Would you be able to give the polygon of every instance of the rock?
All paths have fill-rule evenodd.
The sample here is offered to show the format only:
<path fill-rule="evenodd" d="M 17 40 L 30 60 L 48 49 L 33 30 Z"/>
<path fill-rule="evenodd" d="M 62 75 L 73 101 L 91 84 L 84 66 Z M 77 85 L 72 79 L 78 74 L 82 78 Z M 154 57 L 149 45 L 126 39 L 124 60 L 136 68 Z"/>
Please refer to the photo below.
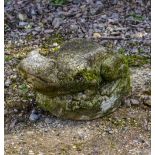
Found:
<path fill-rule="evenodd" d="M 118 3 L 118 0 L 111 0 L 111 2 L 114 6 L 115 5 Z"/>
<path fill-rule="evenodd" d="M 63 22 L 64 21 L 60 18 L 54 18 L 53 23 L 52 21 L 52 26 L 53 24 L 54 28 L 58 28 Z"/>
<path fill-rule="evenodd" d="M 108 23 L 113 25 L 117 25 L 119 23 L 118 19 L 108 19 Z"/>
<path fill-rule="evenodd" d="M 121 33 L 119 32 L 111 32 L 110 35 L 113 36 L 121 36 Z"/>
<path fill-rule="evenodd" d="M 135 105 L 139 105 L 139 101 L 135 99 L 131 99 L 131 104 Z"/>
<path fill-rule="evenodd" d="M 22 27 L 29 25 L 28 24 L 28 22 L 25 22 L 21 21 L 20 23 L 19 21 L 19 26 Z"/>
<path fill-rule="evenodd" d="M 78 38 L 84 38 L 84 33 L 80 32 L 79 34 L 78 32 Z"/>
<path fill-rule="evenodd" d="M 53 115 L 64 118 L 78 120 L 88 120 L 97 118 L 105 115 L 113 111 L 119 107 L 121 103 L 122 98 L 130 91 L 130 79 L 129 75 L 128 68 L 125 57 L 123 55 L 111 53 L 108 53 L 105 48 L 98 44 L 94 42 L 88 40 L 82 39 L 75 39 L 64 43 L 60 49 L 57 53 L 45 56 L 43 56 L 37 51 L 33 51 L 19 64 L 18 68 L 20 72 L 27 80 L 37 92 L 37 97 L 36 99 L 40 107 L 44 110 L 51 112 Z M 91 90 L 91 94 L 87 92 L 86 90 Z"/>
<path fill-rule="evenodd" d="M 151 106 L 151 96 L 149 95 L 144 95 L 143 97 L 142 95 L 143 104 L 149 106 Z"/>
<path fill-rule="evenodd" d="M 58 47 L 59 46 L 60 47 L 58 43 L 54 42 L 52 45 L 52 47 Z"/>
<path fill-rule="evenodd" d="M 53 120 L 49 118 L 45 118 L 45 123 L 50 124 L 54 121 Z"/>
<path fill-rule="evenodd" d="M 97 31 L 101 28 L 102 30 L 103 27 L 104 26 L 97 23 L 95 23 L 94 22 L 93 27 L 96 32 L 97 29 Z"/>
<path fill-rule="evenodd" d="M 81 3 L 81 0 L 73 0 L 73 4 L 77 4 Z"/>
<path fill-rule="evenodd" d="M 87 0 L 85 1 L 89 4 L 94 5 L 94 4 L 93 0 Z"/>
<path fill-rule="evenodd" d="M 77 8 L 74 8 L 74 7 L 70 9 L 66 14 L 66 16 L 71 17 L 75 16 L 77 12 Z"/>
<path fill-rule="evenodd" d="M 95 39 L 100 38 L 101 38 L 101 34 L 96 32 L 94 33 L 93 34 L 93 38 L 97 38 Z"/>
<path fill-rule="evenodd" d="M 93 34 L 93 29 L 90 28 L 88 31 L 88 37 L 91 38 Z"/>
<path fill-rule="evenodd" d="M 51 29 L 48 29 L 44 30 L 44 33 L 49 34 L 47 33 L 51 33 L 55 30 Z"/>
<path fill-rule="evenodd" d="M 11 122 L 10 127 L 10 129 L 13 129 L 17 123 L 18 122 L 17 119 L 15 119 Z"/>
<path fill-rule="evenodd" d="M 131 103 L 130 99 L 126 99 L 125 101 L 124 99 L 124 102 L 127 107 L 131 107 Z"/>
<path fill-rule="evenodd" d="M 39 152 L 38 155 L 44 155 L 44 153 L 43 152 Z"/>
<path fill-rule="evenodd" d="M 136 54 L 140 51 L 136 48 L 133 48 L 131 52 L 133 53 L 131 54 Z"/>
<path fill-rule="evenodd" d="M 36 15 L 37 13 L 35 12 L 37 11 L 32 8 L 30 12 L 31 12 L 31 15 Z"/>
<path fill-rule="evenodd" d="M 8 115 L 9 113 L 7 109 L 4 109 L 4 116 Z"/>
<path fill-rule="evenodd" d="M 106 130 L 105 128 L 105 132 L 107 132 L 109 134 L 113 134 L 114 132 L 111 128 L 107 128 Z"/>
<path fill-rule="evenodd" d="M 92 8 L 90 11 L 91 15 L 95 15 L 99 14 L 100 10 L 100 6 L 99 8 Z"/>
<path fill-rule="evenodd" d="M 14 108 L 13 111 L 16 113 L 18 113 L 18 109 Z"/>
<path fill-rule="evenodd" d="M 111 18 L 116 19 L 120 18 L 119 17 L 119 14 L 117 13 L 112 13 Z"/>
<path fill-rule="evenodd" d="M 70 29 L 74 31 L 78 30 L 78 25 L 76 24 L 71 24 L 70 27 Z"/>
<path fill-rule="evenodd" d="M 29 150 L 28 155 L 35 155 L 35 153 L 31 150 Z"/>
<path fill-rule="evenodd" d="M 27 15 L 26 14 L 22 14 L 20 13 L 19 12 L 18 17 L 20 21 L 25 21 L 27 19 Z"/>
<path fill-rule="evenodd" d="M 35 121 L 39 120 L 40 116 L 41 115 L 37 114 L 35 110 L 32 110 L 32 114 L 31 112 L 29 119 L 31 122 L 37 122 Z"/>
<path fill-rule="evenodd" d="M 101 1 L 97 1 L 94 8 L 90 8 L 92 9 L 90 11 L 92 15 L 96 15 L 101 13 L 103 10 L 103 3 Z"/>
<path fill-rule="evenodd" d="M 8 87 L 10 86 L 11 82 L 10 78 L 9 80 L 8 78 L 5 82 L 5 86 Z"/>
<path fill-rule="evenodd" d="M 96 1 L 96 5 L 101 6 L 103 6 L 103 3 L 100 1 Z"/>

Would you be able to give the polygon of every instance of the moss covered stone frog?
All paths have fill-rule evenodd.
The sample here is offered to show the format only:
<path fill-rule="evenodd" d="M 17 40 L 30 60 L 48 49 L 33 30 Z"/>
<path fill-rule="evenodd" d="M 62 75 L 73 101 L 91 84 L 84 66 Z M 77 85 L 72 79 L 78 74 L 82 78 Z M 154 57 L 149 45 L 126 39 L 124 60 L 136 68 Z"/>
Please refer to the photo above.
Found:
<path fill-rule="evenodd" d="M 106 51 L 104 47 L 92 41 L 84 39 L 73 39 L 73 40 L 65 42 L 61 47 L 59 51 L 49 54 L 46 56 L 41 55 L 38 51 L 32 51 L 25 59 L 21 61 L 18 67 L 19 71 L 27 81 L 31 84 L 37 95 L 36 99 L 38 103 L 38 106 L 56 116 L 68 119 L 81 120 L 89 120 L 97 118 L 103 116 L 108 113 L 113 111 L 120 106 L 123 97 L 129 93 L 130 89 L 130 79 L 128 67 L 125 57 L 123 55 L 111 52 Z"/>

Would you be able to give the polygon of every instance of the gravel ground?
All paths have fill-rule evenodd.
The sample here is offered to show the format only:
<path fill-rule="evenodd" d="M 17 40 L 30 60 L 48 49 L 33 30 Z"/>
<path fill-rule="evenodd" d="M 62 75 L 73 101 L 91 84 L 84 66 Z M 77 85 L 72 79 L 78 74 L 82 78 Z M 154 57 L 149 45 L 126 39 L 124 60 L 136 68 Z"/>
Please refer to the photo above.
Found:
<path fill-rule="evenodd" d="M 87 155 L 113 155 L 117 154 L 122 155 L 146 155 L 150 154 L 150 128 L 151 124 L 150 119 L 150 105 L 151 107 L 150 97 L 151 93 L 150 88 L 150 63 L 137 65 L 131 66 L 132 92 L 124 101 L 126 102 L 119 109 L 112 114 L 106 117 L 92 121 L 75 121 L 63 120 L 50 116 L 36 107 L 35 94 L 27 84 L 18 74 L 16 67 L 20 61 L 33 49 L 37 48 L 41 48 L 44 53 L 48 50 L 57 50 L 59 44 L 66 40 L 74 38 L 89 38 L 116 52 L 123 53 L 130 56 L 137 55 L 149 60 L 151 55 L 150 46 L 150 22 L 151 18 L 150 13 L 150 1 L 134 0 L 130 1 L 116 0 L 111 0 L 107 1 L 103 0 L 71 0 L 67 5 L 59 6 L 55 6 L 46 0 L 22 1 L 16 0 L 6 1 L 5 8 L 5 154 L 10 155 L 24 154 L 35 155 L 60 154 Z"/>
<path fill-rule="evenodd" d="M 97 155 L 95 154 L 107 155 L 108 154 L 113 155 L 117 154 L 122 155 L 150 155 L 150 124 L 148 123 L 150 115 L 149 109 L 143 109 L 138 107 L 134 108 L 130 108 L 122 107 L 116 112 L 109 116 L 108 117 L 86 122 L 82 121 L 79 122 L 75 121 L 70 121 L 62 120 L 52 117 L 43 114 L 39 122 L 34 123 L 28 122 L 17 122 L 10 133 L 6 133 L 5 138 L 5 153 L 10 155 L 11 154 L 31 154 L 38 155 L 45 154 L 43 155 L 52 154 L 60 154 L 87 155 Z"/>

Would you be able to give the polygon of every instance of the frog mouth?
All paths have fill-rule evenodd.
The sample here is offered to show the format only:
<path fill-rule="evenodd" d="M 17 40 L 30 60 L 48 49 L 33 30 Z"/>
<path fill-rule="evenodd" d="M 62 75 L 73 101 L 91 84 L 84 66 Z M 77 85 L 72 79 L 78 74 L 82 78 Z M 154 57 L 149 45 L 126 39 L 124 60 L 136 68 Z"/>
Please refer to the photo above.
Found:
<path fill-rule="evenodd" d="M 20 71 L 21 74 L 26 80 L 31 87 L 32 88 L 37 91 L 48 96 L 53 97 L 58 96 L 62 96 L 68 94 L 75 94 L 79 92 L 84 91 L 87 89 L 95 89 L 95 87 L 96 85 L 85 84 L 85 86 L 76 81 L 69 81 L 71 82 L 67 84 L 63 83 L 65 84 L 57 83 L 49 82 L 44 79 L 43 79 L 38 76 L 28 73 L 27 73 L 24 71 Z"/>

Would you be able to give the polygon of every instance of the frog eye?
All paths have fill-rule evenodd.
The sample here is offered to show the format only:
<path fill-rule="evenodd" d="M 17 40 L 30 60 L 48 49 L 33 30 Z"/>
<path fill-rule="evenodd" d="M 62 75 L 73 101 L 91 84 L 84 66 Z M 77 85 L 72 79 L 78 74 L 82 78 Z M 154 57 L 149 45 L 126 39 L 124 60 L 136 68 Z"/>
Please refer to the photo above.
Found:
<path fill-rule="evenodd" d="M 103 80 L 107 81 L 111 81 L 115 80 L 119 78 L 125 77 L 126 76 L 128 71 L 128 67 L 126 63 L 126 61 L 123 55 L 110 55 L 112 56 L 108 55 L 110 56 L 102 62 L 101 67 L 101 75 Z"/>

